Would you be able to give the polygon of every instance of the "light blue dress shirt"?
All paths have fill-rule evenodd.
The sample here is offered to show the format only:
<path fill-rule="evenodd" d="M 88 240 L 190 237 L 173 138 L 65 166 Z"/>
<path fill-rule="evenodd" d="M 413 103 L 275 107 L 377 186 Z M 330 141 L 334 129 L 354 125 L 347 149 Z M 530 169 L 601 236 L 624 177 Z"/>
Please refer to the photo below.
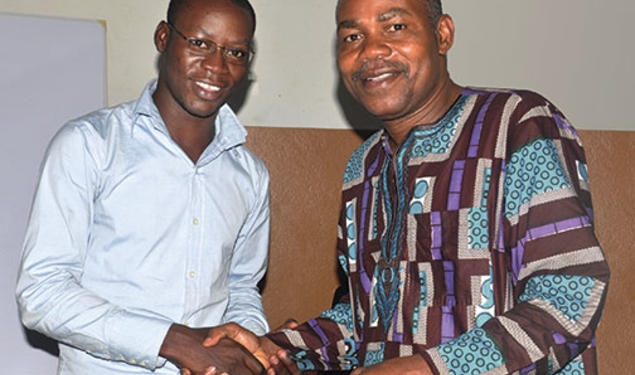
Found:
<path fill-rule="evenodd" d="M 261 335 L 268 330 L 257 285 L 266 270 L 269 234 L 269 177 L 264 163 L 243 146 L 247 133 L 227 104 L 221 108 L 215 122 L 216 136 L 195 164 L 171 138 L 151 97 L 157 82 L 151 82 L 138 100 L 94 112 L 65 125 L 53 139 L 44 160 L 28 226 L 17 288 L 17 297 L 23 324 L 61 342 L 58 374 L 150 374 L 178 374 L 178 369 L 157 354 L 170 325 L 175 322 L 195 327 L 208 326 L 234 321 Z"/>

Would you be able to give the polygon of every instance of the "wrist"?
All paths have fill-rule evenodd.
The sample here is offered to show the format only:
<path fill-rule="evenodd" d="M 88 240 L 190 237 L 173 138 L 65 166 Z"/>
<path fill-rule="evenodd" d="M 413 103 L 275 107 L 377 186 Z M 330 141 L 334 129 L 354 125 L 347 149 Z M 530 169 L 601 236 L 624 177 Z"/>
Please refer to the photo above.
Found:
<path fill-rule="evenodd" d="M 201 344 L 205 337 L 205 333 L 199 332 L 184 325 L 174 323 L 170 327 L 165 337 L 159 352 L 159 355 L 173 362 L 181 363 L 181 359 L 184 348 L 189 348 L 194 344 Z"/>

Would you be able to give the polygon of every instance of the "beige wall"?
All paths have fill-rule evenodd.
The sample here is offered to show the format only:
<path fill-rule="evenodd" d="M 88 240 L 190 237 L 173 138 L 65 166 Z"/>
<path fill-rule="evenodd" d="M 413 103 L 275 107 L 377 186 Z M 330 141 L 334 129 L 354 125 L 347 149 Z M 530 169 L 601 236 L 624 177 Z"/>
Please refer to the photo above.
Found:
<path fill-rule="evenodd" d="M 541 92 L 554 101 L 580 129 L 635 129 L 635 123 L 626 112 L 634 98 L 635 76 L 630 70 L 635 64 L 635 49 L 628 39 L 632 32 L 628 22 L 635 16 L 635 3 L 625 0 L 614 0 L 609 3 L 592 0 L 526 1 L 492 0 L 445 0 L 445 10 L 453 15 L 457 25 L 456 45 L 450 55 L 451 73 L 458 83 L 469 85 L 530 88 Z M 348 128 L 347 121 L 338 103 L 336 92 L 338 80 L 333 58 L 334 14 L 335 0 L 251 0 L 258 15 L 257 43 L 259 48 L 253 69 L 253 82 L 240 116 L 245 123 L 252 125 L 334 128 Z M 155 26 L 164 16 L 168 0 L 1 0 L 0 12 L 75 18 L 102 19 L 108 24 L 108 101 L 112 104 L 135 98 L 149 78 L 154 76 L 154 51 L 152 35 Z"/>

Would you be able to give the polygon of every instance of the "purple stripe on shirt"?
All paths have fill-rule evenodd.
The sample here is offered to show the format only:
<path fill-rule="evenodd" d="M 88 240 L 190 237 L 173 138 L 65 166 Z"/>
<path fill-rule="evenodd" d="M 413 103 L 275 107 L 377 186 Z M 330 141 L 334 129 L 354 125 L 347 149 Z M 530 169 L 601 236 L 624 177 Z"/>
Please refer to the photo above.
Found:
<path fill-rule="evenodd" d="M 309 324 L 312 328 L 318 335 L 322 341 L 322 343 L 327 347 L 330 343 L 327 337 L 324 332 L 320 327 L 315 319 L 312 319 L 308 321 Z"/>
<path fill-rule="evenodd" d="M 366 215 L 369 202 L 370 180 L 366 180 L 364 188 L 363 203 L 361 217 L 360 230 L 358 236 L 358 249 L 359 259 L 363 259 L 364 248 Z M 364 267 L 364 262 L 360 261 L 358 264 L 360 275 L 360 279 L 365 292 L 369 293 L 371 285 L 370 279 Z M 379 158 L 376 158 L 369 167 L 367 177 L 371 177 L 374 173 L 379 163 Z"/>
<path fill-rule="evenodd" d="M 368 280 L 368 277 L 366 271 L 364 267 L 364 262 L 360 260 L 363 259 L 364 250 L 365 230 L 366 215 L 368 207 L 368 200 L 370 188 L 370 181 L 366 179 L 364 186 L 364 190 L 362 204 L 360 223 L 360 229 L 358 233 L 358 248 L 357 250 L 359 262 L 357 262 L 358 266 L 360 270 L 360 275 L 365 275 Z M 368 293 L 370 289 L 370 281 L 367 283 L 362 282 L 365 292 Z"/>
<path fill-rule="evenodd" d="M 498 251 L 502 253 L 503 252 L 505 252 L 504 230 L 504 228 L 503 215 L 501 214 L 499 218 L 498 239 Z"/>
<path fill-rule="evenodd" d="M 446 299 L 444 305 L 442 308 L 442 325 L 441 329 L 442 337 L 442 344 L 454 338 L 454 324 L 453 307 L 456 303 L 454 284 L 454 264 L 450 261 L 444 261 L 443 264 L 445 273 Z"/>
<path fill-rule="evenodd" d="M 490 106 L 497 94 L 498 93 L 491 93 L 488 98 L 486 102 L 480 110 L 477 116 L 477 120 L 473 131 L 468 152 L 468 157 L 472 158 L 476 157 L 479 145 L 485 115 Z"/>
<path fill-rule="evenodd" d="M 403 333 L 398 332 L 397 324 L 399 313 L 399 307 L 397 307 L 393 315 L 393 341 L 401 343 L 403 343 Z"/>
<path fill-rule="evenodd" d="M 554 340 L 554 341 L 557 345 L 561 345 L 565 343 L 566 342 L 566 338 L 560 333 L 556 332 L 552 332 L 552 336 Z"/>
<path fill-rule="evenodd" d="M 454 338 L 454 318 L 452 312 L 452 306 L 442 306 L 442 310 L 441 333 L 441 342 L 446 343 Z"/>
<path fill-rule="evenodd" d="M 560 233 L 566 231 L 586 227 L 590 225 L 590 220 L 586 215 L 578 217 L 567 219 L 557 222 L 530 229 L 526 238 L 533 240 L 544 237 Z"/>
<path fill-rule="evenodd" d="M 333 368 L 330 362 L 329 358 L 328 353 L 325 346 L 320 348 L 322 355 L 323 359 L 324 357 L 324 362 L 326 363 L 328 371 L 329 370 L 333 370 Z"/>
<path fill-rule="evenodd" d="M 448 198 L 448 210 L 455 210 L 459 208 L 460 201 L 461 189 L 465 164 L 465 161 L 459 160 L 454 163 L 451 181 L 450 186 L 450 192 Z"/>
<path fill-rule="evenodd" d="M 516 247 L 511 249 L 512 259 L 512 267 L 514 279 L 516 281 L 520 271 L 523 267 L 523 259 L 526 242 L 553 235 L 560 233 L 560 232 L 590 226 L 590 219 L 586 216 L 579 217 L 568 219 L 534 228 L 528 230 L 525 236 L 518 241 Z"/>
<path fill-rule="evenodd" d="M 520 239 L 516 247 L 511 249 L 512 261 L 511 259 L 513 276 L 514 281 L 517 281 L 520 270 L 523 268 L 524 247 L 525 239 Z"/>
<path fill-rule="evenodd" d="M 567 123 L 565 119 L 558 114 L 554 112 L 553 117 L 558 127 L 562 129 L 565 129 L 570 131 L 577 137 L 578 137 L 578 133 L 577 132 L 572 126 Z"/>
<path fill-rule="evenodd" d="M 533 363 L 532 364 L 525 368 L 520 370 L 520 375 L 527 375 L 531 373 L 533 373 L 534 370 L 536 370 L 536 365 L 537 364 Z"/>
<path fill-rule="evenodd" d="M 585 219 L 587 222 L 587 226 L 588 224 L 588 218 L 584 217 L 577 217 L 579 218 L 574 218 L 566 220 L 556 223 L 556 227 L 559 232 L 575 229 L 580 228 L 585 226 Z"/>
<path fill-rule="evenodd" d="M 440 260 L 442 257 L 441 251 L 442 237 L 441 217 L 440 213 L 435 211 L 430 213 L 431 221 L 431 225 L 432 247 L 431 252 L 434 260 Z"/>

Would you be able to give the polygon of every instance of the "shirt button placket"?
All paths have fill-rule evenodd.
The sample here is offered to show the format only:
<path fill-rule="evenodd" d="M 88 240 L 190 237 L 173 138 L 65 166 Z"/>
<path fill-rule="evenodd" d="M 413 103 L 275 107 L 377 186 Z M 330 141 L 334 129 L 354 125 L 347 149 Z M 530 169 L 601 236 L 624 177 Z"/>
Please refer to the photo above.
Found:
<path fill-rule="evenodd" d="M 195 165 L 192 176 L 192 196 L 190 212 L 191 212 L 190 242 L 188 253 L 186 275 L 186 299 L 187 303 L 184 311 L 186 314 L 194 308 L 197 300 L 197 287 L 198 265 L 200 257 L 199 251 L 201 238 L 201 224 L 202 222 L 201 213 L 203 201 L 201 184 L 202 176 L 200 168 Z"/>

